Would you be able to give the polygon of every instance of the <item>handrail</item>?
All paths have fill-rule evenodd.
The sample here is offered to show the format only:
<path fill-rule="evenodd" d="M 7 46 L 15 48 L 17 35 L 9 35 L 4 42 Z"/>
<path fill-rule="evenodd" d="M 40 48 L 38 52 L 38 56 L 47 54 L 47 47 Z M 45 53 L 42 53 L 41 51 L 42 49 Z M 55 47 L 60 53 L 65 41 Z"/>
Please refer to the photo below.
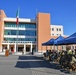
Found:
<path fill-rule="evenodd" d="M 37 42 L 31 41 L 4 41 L 1 43 L 35 43 Z"/>

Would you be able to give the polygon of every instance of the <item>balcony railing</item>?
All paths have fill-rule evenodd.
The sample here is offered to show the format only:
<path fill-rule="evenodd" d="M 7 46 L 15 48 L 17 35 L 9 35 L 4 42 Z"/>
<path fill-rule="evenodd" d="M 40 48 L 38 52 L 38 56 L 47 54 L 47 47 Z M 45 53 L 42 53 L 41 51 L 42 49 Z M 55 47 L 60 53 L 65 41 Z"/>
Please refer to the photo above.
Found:
<path fill-rule="evenodd" d="M 1 43 L 34 43 L 35 44 L 37 42 L 31 41 L 4 41 Z"/>

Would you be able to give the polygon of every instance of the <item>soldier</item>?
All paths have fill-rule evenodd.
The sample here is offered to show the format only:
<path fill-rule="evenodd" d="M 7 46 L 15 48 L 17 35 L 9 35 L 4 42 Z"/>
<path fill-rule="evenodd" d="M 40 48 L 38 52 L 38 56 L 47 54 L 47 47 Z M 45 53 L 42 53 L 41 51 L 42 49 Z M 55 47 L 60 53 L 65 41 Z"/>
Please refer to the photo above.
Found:
<path fill-rule="evenodd" d="M 71 46 L 69 46 L 67 47 L 67 51 L 68 59 L 66 59 L 70 62 L 72 59 L 72 53 Z"/>

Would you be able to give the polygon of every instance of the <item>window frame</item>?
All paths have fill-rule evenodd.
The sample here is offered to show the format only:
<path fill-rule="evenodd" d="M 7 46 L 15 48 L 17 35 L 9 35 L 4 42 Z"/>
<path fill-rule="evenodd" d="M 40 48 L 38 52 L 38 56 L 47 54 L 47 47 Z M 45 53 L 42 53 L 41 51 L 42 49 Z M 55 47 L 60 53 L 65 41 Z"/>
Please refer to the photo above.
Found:
<path fill-rule="evenodd" d="M 54 28 L 52 28 L 52 31 L 54 31 Z"/>

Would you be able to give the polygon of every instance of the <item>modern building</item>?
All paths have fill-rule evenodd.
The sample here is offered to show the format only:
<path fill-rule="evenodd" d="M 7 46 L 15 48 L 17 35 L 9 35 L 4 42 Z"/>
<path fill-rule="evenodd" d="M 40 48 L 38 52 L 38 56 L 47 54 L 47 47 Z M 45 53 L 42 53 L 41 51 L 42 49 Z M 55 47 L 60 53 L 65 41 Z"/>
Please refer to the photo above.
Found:
<path fill-rule="evenodd" d="M 36 37 L 37 39 L 36 34 L 36 29 L 37 31 L 36 25 L 36 21 L 32 19 L 29 19 L 19 18 L 19 24 L 17 28 L 16 22 L 16 18 L 10 18 L 6 17 L 6 16 L 3 10 L 0 10 L 0 27 L 1 25 L 0 30 L 0 50 L 1 52 L 5 50 L 5 49 L 9 49 L 10 51 L 17 52 L 22 52 L 23 50 L 24 54 L 27 52 L 32 52 L 32 49 L 36 49 Z"/>
<path fill-rule="evenodd" d="M 9 49 L 11 51 L 16 53 L 17 52 L 24 52 L 25 55 L 27 52 L 32 52 L 33 49 L 35 52 L 45 52 L 46 50 L 46 47 L 41 45 L 43 44 L 42 43 L 47 41 L 51 38 L 56 38 L 60 35 L 63 35 L 63 26 L 59 25 L 51 25 L 50 18 L 51 20 L 50 15 L 49 13 L 38 13 L 36 17 L 36 19 L 35 19 L 19 18 L 19 24 L 17 28 L 16 22 L 16 18 L 11 18 L 6 16 L 5 12 L 2 10 L 0 10 L 0 52 L 5 51 L 3 50 Z M 47 46 L 47 49 L 50 49 L 50 45 L 48 48 Z"/>

